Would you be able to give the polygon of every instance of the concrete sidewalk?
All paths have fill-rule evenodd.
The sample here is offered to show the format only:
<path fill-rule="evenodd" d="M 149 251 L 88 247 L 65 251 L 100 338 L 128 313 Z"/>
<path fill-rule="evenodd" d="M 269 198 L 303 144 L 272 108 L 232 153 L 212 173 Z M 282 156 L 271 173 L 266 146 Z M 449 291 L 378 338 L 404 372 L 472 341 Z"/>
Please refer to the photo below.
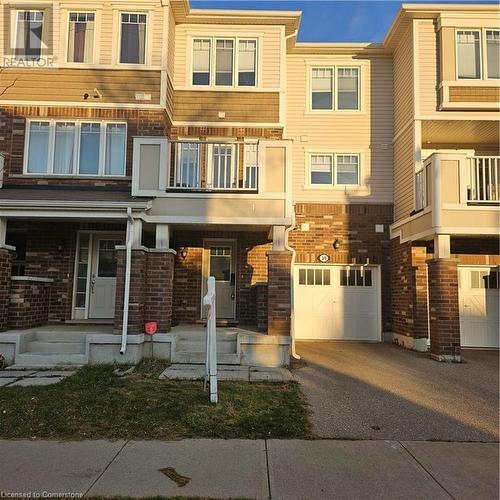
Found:
<path fill-rule="evenodd" d="M 46 496 L 50 494 L 98 496 L 198 496 L 215 498 L 329 499 L 333 498 L 378 499 L 498 499 L 498 443 L 472 443 L 320 440 L 316 441 L 279 440 L 187 440 L 172 442 L 150 441 L 88 441 L 72 442 L 5 440 L 0 442 L 0 497 L 17 493 Z"/>

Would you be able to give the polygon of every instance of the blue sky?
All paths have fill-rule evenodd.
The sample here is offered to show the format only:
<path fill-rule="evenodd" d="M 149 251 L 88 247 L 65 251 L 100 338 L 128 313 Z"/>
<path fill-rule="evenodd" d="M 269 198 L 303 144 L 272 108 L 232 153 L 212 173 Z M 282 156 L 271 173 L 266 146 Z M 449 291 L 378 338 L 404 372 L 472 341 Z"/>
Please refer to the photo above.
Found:
<path fill-rule="evenodd" d="M 400 7 L 401 1 L 346 1 L 324 0 L 271 0 L 267 1 L 245 0 L 191 0 L 191 5 L 196 8 L 254 9 L 263 10 L 299 10 L 303 12 L 299 37 L 299 41 L 362 42 L 381 42 Z M 466 2 L 452 2 L 455 3 L 497 3 L 493 1 L 472 1 Z M 441 0 L 440 3 L 449 3 Z"/>

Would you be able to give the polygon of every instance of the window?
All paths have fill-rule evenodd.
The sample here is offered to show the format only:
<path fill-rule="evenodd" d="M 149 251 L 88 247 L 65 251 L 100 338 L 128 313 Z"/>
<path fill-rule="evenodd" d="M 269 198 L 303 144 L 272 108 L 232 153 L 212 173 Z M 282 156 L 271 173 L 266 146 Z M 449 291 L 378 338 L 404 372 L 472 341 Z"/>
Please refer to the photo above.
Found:
<path fill-rule="evenodd" d="M 303 269 L 299 269 L 299 285 L 311 285 L 326 286 L 330 285 L 330 269 L 323 268 L 309 269 L 301 268 Z"/>
<path fill-rule="evenodd" d="M 487 77 L 493 79 L 500 79 L 500 72 L 499 68 L 500 60 L 500 30 L 486 30 L 486 40 L 487 62 Z"/>
<path fill-rule="evenodd" d="M 201 38 L 193 40 L 192 69 L 191 85 L 202 86 L 232 86 L 249 87 L 257 85 L 257 39 L 233 39 Z"/>
<path fill-rule="evenodd" d="M 94 41 L 94 27 L 95 17 L 94 13 L 83 13 L 69 13 L 69 20 L 68 47 L 68 54 L 67 58 L 68 62 L 77 63 L 93 63 Z"/>
<path fill-rule="evenodd" d="M 256 86 L 256 52 L 257 44 L 255 40 L 240 40 L 238 47 L 239 52 L 238 55 L 238 86 Z"/>
<path fill-rule="evenodd" d="M 498 271 L 492 269 L 492 270 L 470 270 L 471 284 L 471 288 L 476 289 L 495 289 L 499 288 Z"/>
<path fill-rule="evenodd" d="M 322 185 L 331 185 L 333 180 L 333 155 L 318 155 L 314 154 L 316 155 L 311 155 L 311 176 L 310 180 L 311 184 Z"/>
<path fill-rule="evenodd" d="M 210 58 L 211 40 L 194 40 L 193 45 L 193 62 L 192 85 L 210 85 Z"/>
<path fill-rule="evenodd" d="M 120 57 L 120 63 L 137 64 L 144 64 L 146 51 L 146 25 L 147 15 L 134 13 L 121 13 L 121 34 Z"/>
<path fill-rule="evenodd" d="M 348 267 L 340 270 L 340 285 L 345 287 L 364 286 L 372 286 L 372 271 L 363 267 Z"/>
<path fill-rule="evenodd" d="M 312 73 L 312 86 L 311 107 L 315 110 L 329 110 L 333 109 L 333 68 L 313 68 Z"/>
<path fill-rule="evenodd" d="M 25 172 L 29 174 L 70 175 L 92 175 L 123 176 L 125 172 L 127 128 L 126 123 L 81 122 L 75 121 L 71 122 L 46 120 L 44 121 L 28 121 L 27 126 L 25 164 Z"/>
<path fill-rule="evenodd" d="M 244 188 L 249 189 L 257 189 L 258 185 L 258 144 L 256 143 L 244 144 L 245 160 L 244 187 Z"/>
<path fill-rule="evenodd" d="M 309 181 L 311 186 L 355 185 L 359 185 L 360 177 L 360 154 L 312 153 L 309 158 L 310 177 Z"/>
<path fill-rule="evenodd" d="M 357 185 L 359 182 L 359 155 L 336 155 L 336 184 L 343 185 Z"/>
<path fill-rule="evenodd" d="M 215 85 L 220 86 L 229 86 L 233 84 L 233 58 L 234 44 L 233 40 L 216 40 L 216 48 L 215 71 L 216 78 L 215 79 Z"/>
<path fill-rule="evenodd" d="M 235 161 L 234 146 L 229 144 L 212 145 L 212 188 L 226 189 L 236 187 L 234 184 L 235 172 Z"/>
<path fill-rule="evenodd" d="M 186 188 L 199 187 L 199 144 L 193 143 L 177 143 L 177 156 L 175 180 L 175 186 Z"/>
<path fill-rule="evenodd" d="M 15 54 L 17 58 L 22 59 L 39 60 L 41 56 L 42 48 L 44 11 L 17 11 L 16 16 Z"/>
<path fill-rule="evenodd" d="M 76 308 L 84 308 L 86 304 L 88 267 L 89 263 L 89 255 L 90 235 L 86 233 L 81 233 L 79 236 L 77 261 L 75 292 L 75 299 L 74 303 Z"/>
<path fill-rule="evenodd" d="M 337 110 L 357 110 L 359 106 L 359 101 L 358 97 L 359 93 L 359 68 L 337 68 Z"/>
<path fill-rule="evenodd" d="M 459 79 L 477 79 L 481 78 L 481 60 L 480 37 L 480 31 L 466 30 L 459 30 L 457 33 L 457 70 Z"/>

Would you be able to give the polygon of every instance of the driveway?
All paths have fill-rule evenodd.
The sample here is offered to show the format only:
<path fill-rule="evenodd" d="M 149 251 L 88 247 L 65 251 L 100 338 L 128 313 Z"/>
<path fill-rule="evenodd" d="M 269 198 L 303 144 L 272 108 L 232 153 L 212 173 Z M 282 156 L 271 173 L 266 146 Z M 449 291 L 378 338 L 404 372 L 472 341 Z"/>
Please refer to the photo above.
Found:
<path fill-rule="evenodd" d="M 460 364 L 442 363 L 431 360 L 424 354 L 405 350 L 390 344 L 377 344 L 334 342 L 297 342 L 297 350 L 305 365 L 294 370 L 294 375 L 300 383 L 311 407 L 312 413 L 313 431 L 321 438 L 417 440 L 464 441 L 498 441 L 499 397 L 499 351 L 463 350 L 464 362 Z"/>

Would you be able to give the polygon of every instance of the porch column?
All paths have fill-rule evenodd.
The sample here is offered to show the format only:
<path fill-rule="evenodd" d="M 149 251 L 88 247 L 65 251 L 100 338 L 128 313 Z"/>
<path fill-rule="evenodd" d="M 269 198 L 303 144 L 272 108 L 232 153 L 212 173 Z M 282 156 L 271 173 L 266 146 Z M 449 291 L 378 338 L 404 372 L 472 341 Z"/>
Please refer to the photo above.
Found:
<path fill-rule="evenodd" d="M 268 296 L 267 300 L 268 312 L 268 335 L 290 335 L 291 295 L 291 276 L 290 271 L 292 252 L 281 250 L 272 250 L 267 253 L 268 261 Z"/>
<path fill-rule="evenodd" d="M 15 248 L 5 244 L 6 238 L 7 218 L 0 218 L 0 332 L 8 329 L 8 319 L 9 313 L 11 280 L 12 260 L 12 255 Z"/>
<path fill-rule="evenodd" d="M 440 258 L 427 260 L 428 268 L 429 291 L 430 335 L 430 350 L 432 358 L 439 361 L 450 361 L 461 362 L 460 326 L 459 315 L 458 280 L 457 260 Z"/>

